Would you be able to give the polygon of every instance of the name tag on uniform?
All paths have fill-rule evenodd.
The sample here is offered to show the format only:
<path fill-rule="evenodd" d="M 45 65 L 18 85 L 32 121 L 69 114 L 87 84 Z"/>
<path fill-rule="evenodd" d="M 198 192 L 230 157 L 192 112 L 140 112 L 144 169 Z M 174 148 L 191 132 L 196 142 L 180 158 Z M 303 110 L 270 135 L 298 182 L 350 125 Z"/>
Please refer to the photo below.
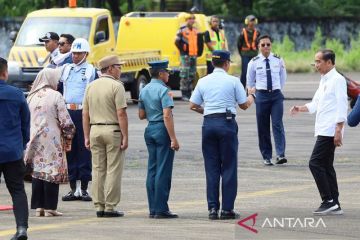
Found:
<path fill-rule="evenodd" d="M 263 69 L 263 67 L 258 67 L 255 69 Z"/>

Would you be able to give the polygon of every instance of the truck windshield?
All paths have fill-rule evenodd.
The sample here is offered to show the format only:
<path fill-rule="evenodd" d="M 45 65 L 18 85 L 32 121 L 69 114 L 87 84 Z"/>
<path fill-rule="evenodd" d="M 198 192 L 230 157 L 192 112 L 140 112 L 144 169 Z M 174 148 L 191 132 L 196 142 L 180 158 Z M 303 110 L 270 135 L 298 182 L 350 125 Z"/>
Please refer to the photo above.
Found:
<path fill-rule="evenodd" d="M 26 19 L 22 26 L 17 38 L 15 45 L 20 46 L 40 45 L 44 44 L 39 42 L 39 38 L 43 37 L 47 32 L 56 32 L 59 36 L 64 33 L 71 34 L 76 38 L 83 38 L 88 39 L 89 35 L 91 22 L 91 18 L 81 18 L 75 17 L 71 18 L 57 17 L 32 17 Z"/>

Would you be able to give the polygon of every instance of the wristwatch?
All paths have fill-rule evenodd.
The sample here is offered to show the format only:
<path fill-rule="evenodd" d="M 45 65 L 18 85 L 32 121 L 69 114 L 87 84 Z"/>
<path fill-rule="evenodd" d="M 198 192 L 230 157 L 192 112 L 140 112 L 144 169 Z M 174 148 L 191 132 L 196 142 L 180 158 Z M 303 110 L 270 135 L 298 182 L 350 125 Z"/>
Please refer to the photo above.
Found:
<path fill-rule="evenodd" d="M 255 93 L 252 93 L 251 96 L 253 96 L 254 99 L 256 99 L 256 97 Z"/>

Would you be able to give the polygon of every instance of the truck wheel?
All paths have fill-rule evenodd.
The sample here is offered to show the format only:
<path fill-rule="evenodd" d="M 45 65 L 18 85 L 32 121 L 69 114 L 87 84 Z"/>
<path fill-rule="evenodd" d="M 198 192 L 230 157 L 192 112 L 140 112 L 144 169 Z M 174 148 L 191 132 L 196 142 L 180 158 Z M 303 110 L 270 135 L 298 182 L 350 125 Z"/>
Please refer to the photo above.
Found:
<path fill-rule="evenodd" d="M 136 80 L 132 85 L 131 90 L 131 98 L 133 99 L 137 99 L 139 98 L 139 94 L 142 88 L 146 87 L 145 86 L 148 82 L 148 77 L 147 79 L 146 75 L 140 74 Z M 136 103 L 138 102 L 134 101 L 132 102 Z"/>

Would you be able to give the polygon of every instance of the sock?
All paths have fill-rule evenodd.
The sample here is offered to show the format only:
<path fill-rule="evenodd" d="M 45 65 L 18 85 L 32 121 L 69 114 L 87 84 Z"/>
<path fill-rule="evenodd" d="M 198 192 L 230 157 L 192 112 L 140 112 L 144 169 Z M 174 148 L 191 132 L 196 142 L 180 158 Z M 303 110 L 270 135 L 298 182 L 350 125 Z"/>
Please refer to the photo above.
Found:
<path fill-rule="evenodd" d="M 70 186 L 72 191 L 76 191 L 76 180 L 74 181 L 70 181 Z"/>
<path fill-rule="evenodd" d="M 88 181 L 82 180 L 81 181 L 81 190 L 85 190 L 86 191 L 88 187 Z"/>

